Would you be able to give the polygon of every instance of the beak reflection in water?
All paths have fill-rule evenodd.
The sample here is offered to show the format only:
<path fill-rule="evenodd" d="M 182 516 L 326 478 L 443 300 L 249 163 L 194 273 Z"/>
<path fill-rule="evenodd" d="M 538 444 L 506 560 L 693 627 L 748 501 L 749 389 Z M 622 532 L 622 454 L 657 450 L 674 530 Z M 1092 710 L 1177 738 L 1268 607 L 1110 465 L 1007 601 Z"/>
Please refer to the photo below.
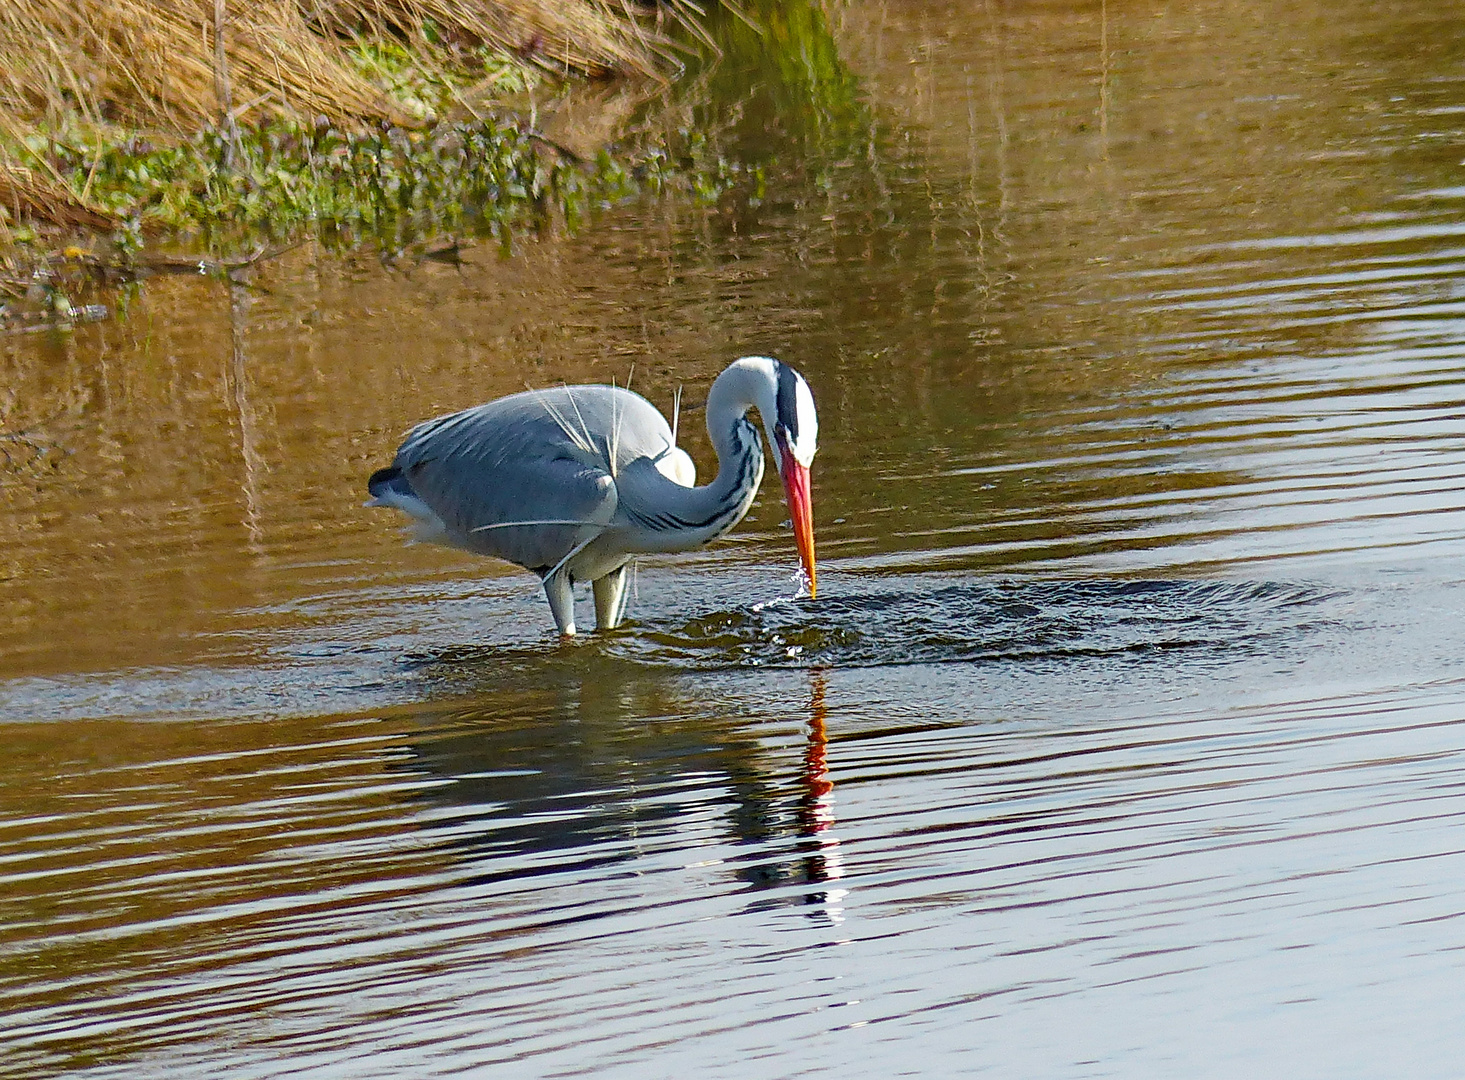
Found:
<path fill-rule="evenodd" d="M 805 854 L 805 879 L 812 884 L 825 884 L 841 880 L 844 875 L 839 840 L 834 832 L 833 783 L 829 778 L 827 757 L 826 700 L 827 675 L 823 670 L 810 670 L 810 696 L 806 746 L 801 779 L 803 790 L 798 809 L 800 848 Z M 831 888 L 808 894 L 807 903 L 820 906 L 830 922 L 837 924 L 843 921 L 841 901 L 847 894 L 847 889 Z"/>

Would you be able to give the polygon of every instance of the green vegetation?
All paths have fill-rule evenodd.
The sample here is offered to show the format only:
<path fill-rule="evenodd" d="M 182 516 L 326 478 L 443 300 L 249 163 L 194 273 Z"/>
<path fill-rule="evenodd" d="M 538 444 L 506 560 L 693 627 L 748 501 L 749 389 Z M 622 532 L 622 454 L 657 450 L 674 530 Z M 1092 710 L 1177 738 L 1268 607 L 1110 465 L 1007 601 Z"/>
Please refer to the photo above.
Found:
<path fill-rule="evenodd" d="M 540 0 L 523 46 L 510 47 L 484 30 L 492 4 L 528 4 L 531 0 L 335 0 L 328 23 L 303 23 L 293 0 L 232 9 L 218 39 L 161 24 L 162 0 L 83 1 L 89 36 L 59 22 L 60 0 L 22 0 L 0 17 L 0 44 L 22 32 L 49 34 L 72 50 L 46 50 L 50 69 L 0 61 L 0 136 L 0 293 L 12 296 L 11 321 L 43 285 L 48 294 L 81 293 L 80 274 L 127 280 L 139 270 L 201 265 L 224 273 L 305 235 L 332 249 L 371 245 L 388 254 L 425 251 L 435 238 L 490 238 L 506 246 L 517 231 L 554 224 L 577 230 L 596 210 L 633 195 L 674 189 L 695 202 L 735 201 L 757 206 L 780 156 L 819 168 L 861 157 L 873 127 L 854 79 L 841 65 L 819 3 L 760 3 L 749 9 L 712 8 L 694 21 L 683 12 L 683 47 L 614 18 L 594 0 Z M 125 18 L 128 31 L 179 51 L 177 69 L 150 82 L 145 59 L 99 58 L 95 39 Z M 587 6 L 598 18 L 588 41 L 565 40 L 550 54 L 536 29 L 555 4 Z M 544 134 L 546 118 L 587 104 L 595 137 L 567 146 Z M 675 93 L 650 75 L 674 53 L 689 59 L 707 51 Z M 66 319 L 78 310 L 64 303 L 31 304 L 31 319 Z M 611 83 L 586 82 L 587 72 L 625 71 Z M 262 76 L 263 58 L 277 61 L 273 81 Z M 289 52 L 264 33 L 282 34 Z"/>
<path fill-rule="evenodd" d="M 90 204 L 116 217 L 129 244 L 158 233 L 193 242 L 207 251 L 232 251 L 252 246 L 260 240 L 279 241 L 309 229 L 329 245 L 374 242 L 388 249 L 445 231 L 465 229 L 478 234 L 501 232 L 503 227 L 555 210 L 576 218 L 589 197 L 615 198 L 622 194 L 624 173 L 606 157 L 589 169 L 554 160 L 514 127 L 486 121 L 439 125 L 427 131 L 388 127 L 374 132 L 348 133 L 325 121 L 310 125 L 283 119 L 260 129 L 241 129 L 234 139 L 212 129 L 183 144 L 155 146 L 137 138 L 121 145 L 98 141 L 52 142 L 47 152 L 51 165 L 75 190 L 90 189 Z"/>
<path fill-rule="evenodd" d="M 516 222 L 582 218 L 591 201 L 623 195 L 637 152 L 627 150 L 616 164 L 605 151 L 613 131 L 587 152 L 567 153 L 531 132 L 540 109 L 598 77 L 655 84 L 675 70 L 673 44 L 632 8 L 597 0 L 295 0 L 215 0 L 181 5 L 171 0 L 17 0 L 0 8 L 0 246 L 56 246 L 77 233 L 115 235 L 125 250 L 165 243 L 213 253 L 235 252 L 309 231 L 332 244 L 377 243 L 390 248 L 446 230 L 500 235 Z M 673 16 L 691 19 L 673 0 Z"/>

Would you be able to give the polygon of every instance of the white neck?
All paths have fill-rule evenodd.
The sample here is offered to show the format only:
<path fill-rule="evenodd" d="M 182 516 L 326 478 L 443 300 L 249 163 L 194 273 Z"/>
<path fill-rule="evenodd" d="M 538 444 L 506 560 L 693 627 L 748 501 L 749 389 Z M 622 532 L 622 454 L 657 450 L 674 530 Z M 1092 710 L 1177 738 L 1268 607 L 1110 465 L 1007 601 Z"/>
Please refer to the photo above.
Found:
<path fill-rule="evenodd" d="M 736 420 L 743 418 L 751 407 L 758 409 L 771 445 L 772 441 L 772 426 L 776 413 L 777 375 L 776 361 L 766 357 L 743 357 L 730 364 L 712 384 L 706 406 L 706 422 L 709 435 L 721 461 L 724 457 L 724 443 L 729 429 Z"/>
<path fill-rule="evenodd" d="M 691 488 L 679 486 L 652 467 L 624 471 L 618 482 L 620 505 L 630 524 L 627 540 L 638 551 L 678 551 L 696 547 L 726 533 L 744 517 L 760 485 L 764 470 L 764 454 L 759 434 L 746 415 L 750 408 L 758 409 L 767 427 L 774 415 L 776 388 L 775 362 L 763 357 L 746 357 L 732 363 L 713 383 L 706 406 L 706 427 L 720 463 L 717 475 L 709 484 Z"/>

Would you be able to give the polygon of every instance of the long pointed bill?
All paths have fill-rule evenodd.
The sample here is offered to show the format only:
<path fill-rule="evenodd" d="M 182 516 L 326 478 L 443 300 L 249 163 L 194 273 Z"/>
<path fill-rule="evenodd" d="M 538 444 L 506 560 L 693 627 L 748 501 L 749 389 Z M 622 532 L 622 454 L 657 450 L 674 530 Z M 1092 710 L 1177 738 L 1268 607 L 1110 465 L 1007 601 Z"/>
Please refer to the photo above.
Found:
<path fill-rule="evenodd" d="M 803 570 L 808 581 L 811 600 L 816 596 L 817 584 L 809 469 L 793 458 L 791 454 L 784 454 L 781 473 Z"/>

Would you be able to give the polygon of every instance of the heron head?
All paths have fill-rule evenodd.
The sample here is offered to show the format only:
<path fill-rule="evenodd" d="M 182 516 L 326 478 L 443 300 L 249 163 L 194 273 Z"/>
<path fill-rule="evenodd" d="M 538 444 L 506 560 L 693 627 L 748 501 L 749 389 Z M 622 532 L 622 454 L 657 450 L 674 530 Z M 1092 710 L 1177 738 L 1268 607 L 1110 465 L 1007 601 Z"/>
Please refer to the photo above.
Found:
<path fill-rule="evenodd" d="M 808 581 L 811 599 L 817 593 L 817 579 L 813 533 L 813 519 L 810 486 L 810 469 L 817 450 L 818 420 L 811 391 L 803 377 L 791 367 L 779 361 L 773 361 L 775 390 L 772 410 L 760 409 L 784 487 L 803 569 Z"/>

